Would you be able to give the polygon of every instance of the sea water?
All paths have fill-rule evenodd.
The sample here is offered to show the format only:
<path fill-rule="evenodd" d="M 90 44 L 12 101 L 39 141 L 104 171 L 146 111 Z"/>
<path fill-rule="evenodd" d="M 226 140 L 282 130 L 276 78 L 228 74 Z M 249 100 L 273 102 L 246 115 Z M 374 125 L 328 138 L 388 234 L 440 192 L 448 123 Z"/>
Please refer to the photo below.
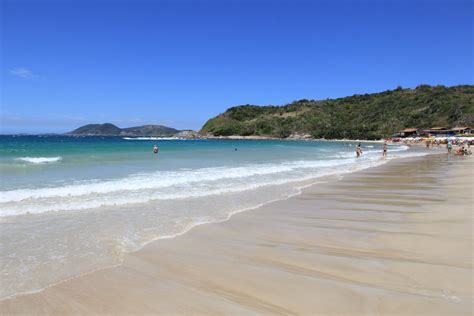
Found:
<path fill-rule="evenodd" d="M 73 277 L 99 269 L 120 264 L 125 253 L 133 251 L 154 240 L 174 237 L 186 232 L 196 225 L 227 220 L 233 214 L 254 208 L 266 203 L 298 194 L 303 187 L 321 180 L 324 176 L 337 176 L 385 163 L 387 159 L 381 159 L 382 143 L 366 143 L 362 145 L 365 154 L 359 159 L 355 158 L 356 142 L 251 140 L 193 140 L 105 137 L 31 136 L 0 136 L 0 248 L 1 298 L 32 292 Z M 399 157 L 417 154 L 402 145 L 389 146 L 389 157 Z M 159 148 L 159 154 L 152 153 L 155 143 Z"/>

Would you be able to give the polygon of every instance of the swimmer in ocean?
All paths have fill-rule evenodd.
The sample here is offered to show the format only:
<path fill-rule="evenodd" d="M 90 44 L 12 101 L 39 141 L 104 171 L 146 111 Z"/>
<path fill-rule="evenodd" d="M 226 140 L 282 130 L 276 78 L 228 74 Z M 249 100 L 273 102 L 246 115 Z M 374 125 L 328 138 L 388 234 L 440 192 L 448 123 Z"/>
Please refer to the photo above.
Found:
<path fill-rule="evenodd" d="M 359 158 L 362 154 L 361 143 L 359 143 L 356 148 L 356 157 Z"/>

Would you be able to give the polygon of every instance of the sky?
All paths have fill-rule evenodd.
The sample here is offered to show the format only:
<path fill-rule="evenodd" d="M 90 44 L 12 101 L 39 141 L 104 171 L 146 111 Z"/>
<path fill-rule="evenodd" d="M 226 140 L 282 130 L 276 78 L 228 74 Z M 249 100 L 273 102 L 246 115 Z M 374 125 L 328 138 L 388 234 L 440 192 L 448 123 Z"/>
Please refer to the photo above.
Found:
<path fill-rule="evenodd" d="M 160 124 L 181 129 L 199 129 L 207 120 L 232 106 L 244 104 L 269 105 L 283 105 L 299 99 L 326 99 L 403 87 L 415 87 L 420 84 L 443 85 L 473 84 L 473 6 L 470 0 L 288 1 L 177 0 L 173 1 L 54 0 L 0 0 L 0 76 L 0 133 L 33 133 L 66 132 L 85 124 L 110 122 L 122 127 L 150 124 Z"/>

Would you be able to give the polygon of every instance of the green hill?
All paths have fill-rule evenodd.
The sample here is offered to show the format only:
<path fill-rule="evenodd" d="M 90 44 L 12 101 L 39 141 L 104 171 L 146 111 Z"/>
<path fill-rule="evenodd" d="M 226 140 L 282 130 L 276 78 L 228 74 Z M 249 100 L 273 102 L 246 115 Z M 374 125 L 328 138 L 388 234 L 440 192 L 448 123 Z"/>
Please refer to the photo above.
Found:
<path fill-rule="evenodd" d="M 377 139 L 389 136 L 406 127 L 414 127 L 427 128 L 435 126 L 473 126 L 474 118 L 474 85 L 463 85 L 450 87 L 421 85 L 414 89 L 405 89 L 399 88 L 379 93 L 356 95 L 336 99 L 318 100 L 300 100 L 284 106 L 267 106 L 245 105 L 230 108 L 224 113 L 207 121 L 201 129 L 201 133 L 210 133 L 216 136 L 240 135 L 245 136 L 253 135 L 285 138 L 295 133 L 308 134 L 316 138 L 338 138 Z"/>
<path fill-rule="evenodd" d="M 82 126 L 72 131 L 65 134 L 72 135 L 99 135 L 104 136 L 115 135 L 119 135 L 121 131 L 121 129 L 113 124 L 109 123 L 106 123 L 102 124 L 90 124 Z"/>
<path fill-rule="evenodd" d="M 147 125 L 135 127 L 124 128 L 120 128 L 110 123 L 106 123 L 102 124 L 89 124 L 78 128 L 73 131 L 66 133 L 66 135 L 106 136 L 128 136 L 132 137 L 145 136 L 160 136 L 158 137 L 167 136 L 172 136 L 180 131 L 176 129 L 160 125 Z"/>

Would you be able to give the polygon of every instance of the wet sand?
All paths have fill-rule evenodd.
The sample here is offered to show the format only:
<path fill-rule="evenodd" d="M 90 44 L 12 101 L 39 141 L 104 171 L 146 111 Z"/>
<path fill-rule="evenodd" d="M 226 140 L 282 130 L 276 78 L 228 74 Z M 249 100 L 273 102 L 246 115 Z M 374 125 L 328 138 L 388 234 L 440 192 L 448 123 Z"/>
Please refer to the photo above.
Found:
<path fill-rule="evenodd" d="M 241 314 L 394 315 L 471 315 L 473 306 L 473 218 L 474 159 L 433 154 L 427 157 L 395 160 L 383 166 L 347 175 L 340 181 L 312 186 L 299 196 L 265 205 L 261 208 L 235 215 L 227 222 L 199 226 L 177 238 L 154 242 L 137 252 L 127 256 L 122 266 L 98 271 L 51 287 L 39 293 L 21 296 L 0 302 L 0 311 L 4 314 L 20 313 L 27 314 Z"/>

